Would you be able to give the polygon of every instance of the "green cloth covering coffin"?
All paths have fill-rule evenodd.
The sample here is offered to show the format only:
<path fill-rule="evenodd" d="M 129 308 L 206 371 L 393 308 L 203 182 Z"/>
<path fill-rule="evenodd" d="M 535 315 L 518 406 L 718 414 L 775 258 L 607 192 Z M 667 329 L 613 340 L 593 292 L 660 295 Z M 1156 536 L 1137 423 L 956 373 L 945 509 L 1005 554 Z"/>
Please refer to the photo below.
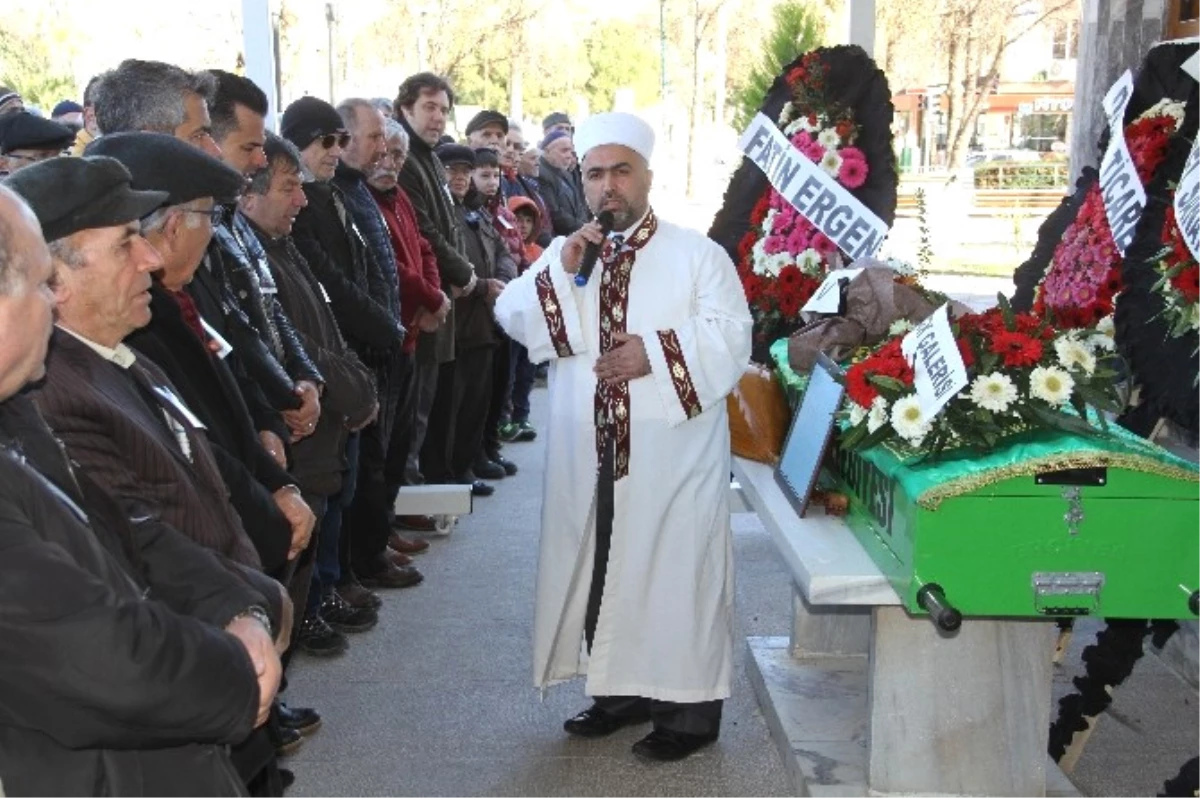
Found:
<path fill-rule="evenodd" d="M 938 585 L 950 605 L 967 616 L 1061 616 L 1090 614 L 1110 618 L 1195 618 L 1200 575 L 1200 476 L 1197 466 L 1113 425 L 1110 434 L 1089 437 L 1034 431 L 1011 438 L 1008 444 L 989 453 L 945 454 L 936 464 L 903 458 L 883 446 L 850 453 L 833 446 L 822 479 L 851 498 L 847 524 L 912 612 L 923 612 L 916 598 L 923 585 Z M 789 399 L 801 394 L 808 378 L 787 369 L 786 340 L 776 359 Z"/>

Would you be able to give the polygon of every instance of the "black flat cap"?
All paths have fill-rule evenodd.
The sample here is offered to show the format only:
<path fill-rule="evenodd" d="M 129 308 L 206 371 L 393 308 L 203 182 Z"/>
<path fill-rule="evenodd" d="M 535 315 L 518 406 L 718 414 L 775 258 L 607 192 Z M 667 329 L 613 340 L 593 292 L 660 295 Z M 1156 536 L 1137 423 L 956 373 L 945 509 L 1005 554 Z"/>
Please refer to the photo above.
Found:
<path fill-rule="evenodd" d="M 4 181 L 5 185 L 23 197 L 39 220 L 45 240 L 51 242 L 83 230 L 116 226 L 140 219 L 163 205 L 169 195 L 162 191 L 139 191 L 131 188 L 131 174 L 118 160 L 105 157 L 66 157 L 51 159 L 34 164 L 13 174 Z"/>
<path fill-rule="evenodd" d="M 475 132 L 492 125 L 497 125 L 501 126 L 506 136 L 509 130 L 509 125 L 507 117 L 503 114 L 494 110 L 482 110 L 473 117 L 466 126 L 465 133 L 469 136 Z"/>
<path fill-rule="evenodd" d="M 0 116 L 0 155 L 19 149 L 52 150 L 60 151 L 71 145 L 75 139 L 75 132 L 62 124 L 23 111 Z"/>
<path fill-rule="evenodd" d="M 464 145 L 454 144 L 452 143 L 440 145 L 435 149 L 435 153 L 444 165 L 448 165 L 454 163 L 464 163 L 474 168 L 476 164 L 476 160 L 475 151 Z"/>
<path fill-rule="evenodd" d="M 133 189 L 167 192 L 167 205 L 178 205 L 205 197 L 212 197 L 219 203 L 235 201 L 246 185 L 246 180 L 239 172 L 194 146 L 172 136 L 154 132 L 121 132 L 102 136 L 89 144 L 84 155 L 108 156 L 121 162 L 131 174 Z"/>

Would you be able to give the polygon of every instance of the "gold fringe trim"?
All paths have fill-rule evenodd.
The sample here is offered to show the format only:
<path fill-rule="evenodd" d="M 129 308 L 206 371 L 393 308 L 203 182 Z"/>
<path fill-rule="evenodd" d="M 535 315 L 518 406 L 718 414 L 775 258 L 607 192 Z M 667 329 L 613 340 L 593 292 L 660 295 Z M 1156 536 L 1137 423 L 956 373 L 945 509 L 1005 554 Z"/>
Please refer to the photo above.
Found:
<path fill-rule="evenodd" d="M 936 510 L 942 501 L 969 493 L 992 484 L 1014 477 L 1031 476 L 1041 472 L 1081 468 L 1117 467 L 1186 482 L 1200 482 L 1200 475 L 1187 469 L 1169 466 L 1153 459 L 1134 455 L 1114 453 L 1092 453 L 1088 454 L 1057 455 L 1040 458 L 990 470 L 981 474 L 960 478 L 936 486 L 919 495 L 916 503 L 923 508 L 932 511 Z"/>

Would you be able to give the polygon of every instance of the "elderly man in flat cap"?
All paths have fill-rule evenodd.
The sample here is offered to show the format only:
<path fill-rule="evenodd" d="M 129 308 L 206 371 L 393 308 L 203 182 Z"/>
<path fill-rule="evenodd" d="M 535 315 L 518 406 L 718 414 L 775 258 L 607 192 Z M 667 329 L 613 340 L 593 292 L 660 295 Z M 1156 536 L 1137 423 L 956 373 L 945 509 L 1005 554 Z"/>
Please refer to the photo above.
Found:
<path fill-rule="evenodd" d="M 625 725 L 652 721 L 655 728 L 632 748 L 639 757 L 661 760 L 680 759 L 718 738 L 722 700 L 729 696 L 732 673 L 733 577 L 728 490 L 730 451 L 725 401 L 749 361 L 752 323 L 734 266 L 721 248 L 700 234 L 658 219 L 649 203 L 653 130 L 631 114 L 600 114 L 585 121 L 576 134 L 590 210 L 612 215 L 611 238 L 593 221 L 569 237 L 556 239 L 531 269 L 507 287 L 496 305 L 497 318 L 512 337 L 528 346 L 533 360 L 550 360 L 552 370 L 545 493 L 534 637 L 536 683 L 545 685 L 585 673 L 593 706 L 565 723 L 566 732 L 583 737 L 604 736 Z M 587 244 L 602 245 L 601 260 L 586 281 L 580 267 Z M 581 641 L 586 643 L 591 656 L 581 657 Z"/>
<path fill-rule="evenodd" d="M 65 126 L 23 111 L 0 116 L 0 177 L 10 174 L 35 163 L 61 155 L 74 141 L 75 133 Z"/>
<path fill-rule="evenodd" d="M 0 471 L 0 652 L 7 670 L 0 698 L 0 779 L 11 794 L 92 794 L 100 784 L 114 794 L 147 795 L 171 793 L 183 786 L 195 794 L 236 795 L 244 793 L 230 766 L 228 745 L 242 740 L 265 719 L 278 684 L 280 667 L 270 637 L 272 601 L 253 586 L 248 572 L 236 572 L 162 522 L 151 506 L 133 507 L 117 501 L 96 481 L 94 473 L 71 462 L 21 388 L 45 376 L 44 359 L 53 322 L 52 259 L 32 211 L 5 186 L 0 188 Z M 76 163 L 94 175 L 87 207 L 46 218 L 49 237 L 69 236 L 92 225 L 120 226 L 161 204 L 162 194 L 131 191 L 118 165 Z M 33 167 L 61 189 L 84 190 L 78 178 L 52 168 Z"/>

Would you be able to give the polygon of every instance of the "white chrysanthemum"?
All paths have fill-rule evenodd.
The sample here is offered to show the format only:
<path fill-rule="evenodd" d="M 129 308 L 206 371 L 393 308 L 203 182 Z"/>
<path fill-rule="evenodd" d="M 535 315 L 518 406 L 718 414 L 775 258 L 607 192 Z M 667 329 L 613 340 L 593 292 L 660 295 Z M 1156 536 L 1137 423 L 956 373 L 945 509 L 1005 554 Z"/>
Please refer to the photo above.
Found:
<path fill-rule="evenodd" d="M 817 137 L 818 142 L 827 150 L 836 150 L 841 143 L 841 138 L 835 128 L 827 128 L 819 133 Z"/>
<path fill-rule="evenodd" d="M 751 260 L 754 273 L 762 275 L 767 273 L 767 264 L 770 256 L 765 253 L 766 236 L 762 236 L 756 241 L 751 250 Z"/>
<path fill-rule="evenodd" d="M 909 320 L 901 318 L 895 321 L 889 326 L 888 333 L 888 337 L 894 337 L 908 332 L 913 329 L 913 325 Z"/>
<path fill-rule="evenodd" d="M 768 209 L 768 211 L 762 223 L 762 229 L 766 235 L 771 235 L 773 228 L 773 221 L 778 215 L 779 211 L 774 208 Z"/>
<path fill-rule="evenodd" d="M 918 398 L 914 395 L 910 395 L 896 401 L 891 410 L 890 419 L 892 426 L 900 436 L 913 446 L 919 446 L 931 429 L 931 424 L 923 415 Z"/>
<path fill-rule="evenodd" d="M 970 398 L 976 405 L 987 410 L 1000 413 L 1006 412 L 1018 396 L 1017 388 L 1011 379 L 1005 374 L 998 372 L 993 372 L 989 374 L 977 376 L 971 385 Z"/>
<path fill-rule="evenodd" d="M 1094 349 L 1102 349 L 1108 352 L 1112 352 L 1116 350 L 1115 338 L 1115 330 L 1113 318 L 1111 314 L 1101 319 L 1095 326 L 1095 333 L 1089 337 L 1088 342 Z"/>
<path fill-rule="evenodd" d="M 888 422 L 888 402 L 882 397 L 876 397 L 873 401 L 867 417 L 868 432 L 873 433 L 883 426 Z"/>
<path fill-rule="evenodd" d="M 797 255 L 796 260 L 797 265 L 807 274 L 815 274 L 820 272 L 822 268 L 822 261 L 820 253 L 810 248 Z"/>
<path fill-rule="evenodd" d="M 794 263 L 794 258 L 790 253 L 783 251 L 771 256 L 767 268 L 772 275 L 777 276 L 784 267 Z"/>
<path fill-rule="evenodd" d="M 1069 400 L 1074 387 L 1074 380 L 1066 371 L 1053 367 L 1037 367 L 1030 373 L 1030 395 L 1035 398 L 1041 399 L 1054 406 L 1061 406 Z"/>
<path fill-rule="evenodd" d="M 844 159 L 836 152 L 827 150 L 825 154 L 821 159 L 819 163 L 820 167 L 831 176 L 837 178 Z"/>
<path fill-rule="evenodd" d="M 1060 338 L 1054 342 L 1055 351 L 1061 365 L 1068 370 L 1078 368 L 1090 376 L 1095 371 L 1096 359 L 1090 347 L 1078 338 L 1071 335 Z"/>
<path fill-rule="evenodd" d="M 856 402 L 850 400 L 849 405 L 848 421 L 851 425 L 856 426 L 860 425 L 867 419 L 868 411 Z"/>
<path fill-rule="evenodd" d="M 781 125 L 785 125 L 791 121 L 795 111 L 793 102 L 789 101 L 782 108 L 779 118 L 779 122 Z"/>
<path fill-rule="evenodd" d="M 1164 98 L 1157 103 L 1145 112 L 1139 116 L 1139 119 L 1145 119 L 1157 116 L 1169 116 L 1175 119 L 1177 125 L 1182 123 L 1185 115 L 1186 103 L 1167 98 Z"/>

